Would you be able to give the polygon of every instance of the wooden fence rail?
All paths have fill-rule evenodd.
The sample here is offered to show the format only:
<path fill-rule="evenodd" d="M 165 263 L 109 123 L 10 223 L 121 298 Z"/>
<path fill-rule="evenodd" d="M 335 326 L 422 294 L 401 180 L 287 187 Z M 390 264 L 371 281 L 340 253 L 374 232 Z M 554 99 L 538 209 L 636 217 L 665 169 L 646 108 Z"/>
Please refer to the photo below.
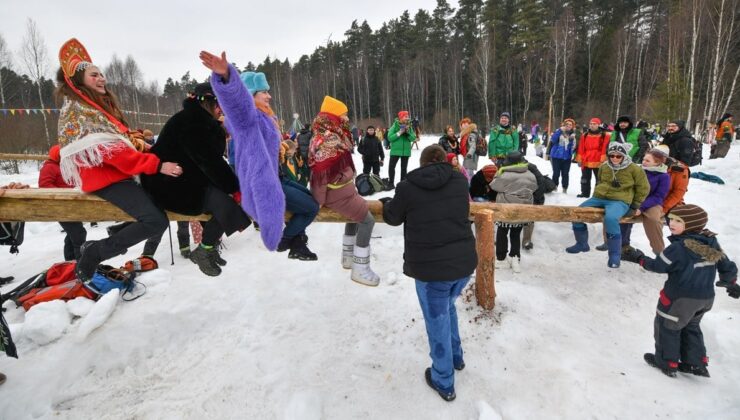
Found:
<path fill-rule="evenodd" d="M 495 246 L 493 235 L 495 221 L 514 222 L 532 221 L 569 223 L 573 222 L 596 223 L 602 222 L 604 213 L 603 209 L 545 205 L 541 206 L 512 204 L 480 203 L 470 203 L 471 220 L 475 223 L 477 243 L 478 263 L 476 274 L 476 296 L 478 303 L 486 309 L 493 309 L 495 302 Z M 69 189 L 33 189 L 5 190 L 4 195 L 0 196 L 0 220 L 5 221 L 47 222 L 68 221 L 98 222 L 103 221 L 131 221 L 131 217 L 110 203 L 96 196 Z M 316 218 L 316 222 L 327 222 L 344 223 L 349 221 L 337 213 L 323 207 Z M 370 210 L 377 222 L 382 222 L 382 202 L 375 200 L 368 200 Z M 210 217 L 206 215 L 195 216 L 167 213 L 171 221 L 186 220 L 206 220 Z M 622 219 L 623 222 L 634 223 L 640 220 Z"/>
<path fill-rule="evenodd" d="M 26 161 L 31 160 L 40 161 L 44 161 L 48 159 L 48 155 L 42 155 L 22 154 L 0 153 L 0 160 L 19 160 Z"/>

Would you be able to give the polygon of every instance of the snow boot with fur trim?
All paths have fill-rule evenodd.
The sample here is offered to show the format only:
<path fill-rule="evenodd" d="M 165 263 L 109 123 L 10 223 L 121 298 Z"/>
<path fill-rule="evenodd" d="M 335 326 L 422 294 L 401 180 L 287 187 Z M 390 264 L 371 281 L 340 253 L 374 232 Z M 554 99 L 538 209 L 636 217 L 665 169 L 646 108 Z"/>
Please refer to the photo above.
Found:
<path fill-rule="evenodd" d="M 370 247 L 359 247 L 355 245 L 353 251 L 353 259 L 351 275 L 351 280 L 361 284 L 373 287 L 378 286 L 380 280 L 378 275 L 371 270 L 370 265 Z"/>

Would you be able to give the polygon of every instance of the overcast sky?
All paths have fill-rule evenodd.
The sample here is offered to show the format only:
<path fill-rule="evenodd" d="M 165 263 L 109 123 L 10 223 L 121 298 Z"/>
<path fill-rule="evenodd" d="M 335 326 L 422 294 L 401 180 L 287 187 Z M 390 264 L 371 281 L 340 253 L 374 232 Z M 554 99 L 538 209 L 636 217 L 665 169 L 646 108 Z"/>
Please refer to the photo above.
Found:
<path fill-rule="evenodd" d="M 167 77 L 178 78 L 188 70 L 201 81 L 208 73 L 197 58 L 201 49 L 215 53 L 225 50 L 229 60 L 243 67 L 249 61 L 260 63 L 268 56 L 295 61 L 303 54 L 310 54 L 318 46 L 324 44 L 330 36 L 333 41 L 341 40 L 353 20 L 366 20 L 374 31 L 389 19 L 398 17 L 406 9 L 413 16 L 420 7 L 432 12 L 437 0 L 404 0 L 337 1 L 333 0 L 189 1 L 129 0 L 125 1 L 77 0 L 70 1 L 50 0 L 0 0 L 1 33 L 13 54 L 14 68 L 21 69 L 21 62 L 17 55 L 25 33 L 27 17 L 35 21 L 46 43 L 50 60 L 49 75 L 58 68 L 58 49 L 69 38 L 76 37 L 85 45 L 95 63 L 106 66 L 115 52 L 121 59 L 131 54 L 142 69 L 146 83 L 157 79 L 161 90 Z M 450 0 L 451 7 L 457 7 L 457 0 Z"/>

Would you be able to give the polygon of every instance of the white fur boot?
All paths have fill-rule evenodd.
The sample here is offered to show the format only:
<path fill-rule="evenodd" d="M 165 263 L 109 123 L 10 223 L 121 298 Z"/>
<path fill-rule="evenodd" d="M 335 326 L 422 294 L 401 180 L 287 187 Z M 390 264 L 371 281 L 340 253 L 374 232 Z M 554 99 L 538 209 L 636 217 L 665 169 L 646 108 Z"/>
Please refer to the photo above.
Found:
<path fill-rule="evenodd" d="M 378 275 L 374 273 L 370 267 L 370 247 L 362 247 L 354 246 L 354 250 L 351 276 L 351 280 L 364 285 L 371 286 L 378 286 L 380 280 Z"/>
<path fill-rule="evenodd" d="M 345 269 L 352 269 L 353 258 L 354 252 L 354 247 L 356 236 L 354 235 L 343 235 L 342 256 L 342 267 Z"/>

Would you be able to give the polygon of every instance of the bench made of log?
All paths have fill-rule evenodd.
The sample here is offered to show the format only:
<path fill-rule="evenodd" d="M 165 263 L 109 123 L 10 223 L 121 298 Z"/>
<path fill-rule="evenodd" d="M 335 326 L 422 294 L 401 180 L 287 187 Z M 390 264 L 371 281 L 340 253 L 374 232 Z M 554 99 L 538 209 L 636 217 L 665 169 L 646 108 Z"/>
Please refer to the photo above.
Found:
<path fill-rule="evenodd" d="M 493 234 L 495 221 L 512 222 L 534 221 L 539 222 L 568 222 L 598 223 L 603 222 L 604 210 L 596 208 L 566 206 L 483 203 L 473 202 L 470 206 L 470 216 L 476 227 L 476 246 L 478 254 L 478 264 L 476 272 L 476 296 L 478 303 L 486 309 L 493 309 L 495 302 L 495 285 L 494 281 L 495 249 Z M 130 221 L 134 219 L 114 205 L 92 194 L 87 194 L 71 189 L 32 189 L 6 190 L 0 198 L 0 220 L 5 221 L 47 222 L 70 221 L 94 222 L 109 221 Z M 322 208 L 314 221 L 321 222 L 345 223 L 349 221 L 338 213 L 326 208 Z M 172 221 L 207 220 L 210 216 L 206 215 L 192 216 L 168 212 L 168 217 Z M 377 222 L 382 222 L 382 202 L 375 200 L 368 200 L 370 210 Z M 628 223 L 639 222 L 639 219 L 627 219 L 621 221 Z"/>

